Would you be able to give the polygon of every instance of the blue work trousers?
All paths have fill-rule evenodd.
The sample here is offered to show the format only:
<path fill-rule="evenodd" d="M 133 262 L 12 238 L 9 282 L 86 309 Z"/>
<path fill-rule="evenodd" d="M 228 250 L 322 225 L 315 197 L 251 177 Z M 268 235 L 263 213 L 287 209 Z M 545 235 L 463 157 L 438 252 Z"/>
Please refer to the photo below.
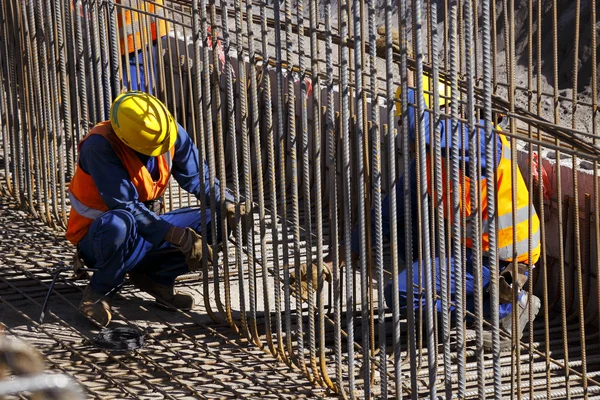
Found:
<path fill-rule="evenodd" d="M 178 251 L 169 243 L 164 241 L 156 246 L 142 238 L 137 232 L 135 220 L 132 214 L 124 210 L 110 210 L 96 218 L 83 238 L 78 245 L 80 255 L 88 267 L 97 269 L 91 280 L 91 284 L 94 291 L 105 294 L 120 285 L 124 280 L 126 273 L 134 271 L 146 273 L 154 282 L 165 285 L 173 285 L 176 277 L 189 272 L 184 255 Z M 176 226 L 183 228 L 190 227 L 200 234 L 201 228 L 201 211 L 197 208 L 183 208 L 161 215 L 161 218 Z M 207 231 L 208 235 L 207 242 L 212 243 L 211 237 L 210 210 L 206 216 Z M 218 234 L 217 243 L 221 237 L 221 223 L 217 227 Z M 217 208 L 217 220 L 220 221 L 219 212 Z"/>
<path fill-rule="evenodd" d="M 473 274 L 472 252 L 468 248 L 466 254 L 465 275 L 464 279 L 465 309 L 473 313 L 475 309 L 475 282 Z M 420 303 L 424 309 L 425 306 L 425 284 L 424 265 L 422 265 L 421 271 L 421 288 L 419 288 L 419 263 L 414 261 L 413 266 L 413 305 L 416 310 Z M 490 298 L 488 291 L 490 280 L 489 258 L 484 258 L 481 267 L 482 272 L 481 285 L 483 292 L 483 313 L 485 318 L 491 317 Z M 405 313 L 408 302 L 409 281 L 406 269 L 399 273 L 398 279 L 399 301 L 401 312 Z M 460 278 L 456 276 L 455 267 L 455 258 L 450 258 L 446 264 L 447 274 L 450 284 L 450 295 L 452 303 L 456 301 L 456 281 Z M 440 260 L 438 256 L 435 259 L 435 274 L 432 278 L 434 279 L 436 292 L 441 298 L 441 279 Z M 390 280 L 384 289 L 384 297 L 389 308 L 393 307 L 392 294 L 392 281 Z M 509 302 L 508 304 L 499 304 L 499 318 L 503 318 L 511 313 L 512 306 Z M 435 302 L 435 309 L 438 313 L 442 311 L 442 303 L 440 298 Z M 455 310 L 455 307 L 451 306 L 449 309 L 452 314 Z M 500 269 L 504 268 L 507 264 L 501 262 Z"/>

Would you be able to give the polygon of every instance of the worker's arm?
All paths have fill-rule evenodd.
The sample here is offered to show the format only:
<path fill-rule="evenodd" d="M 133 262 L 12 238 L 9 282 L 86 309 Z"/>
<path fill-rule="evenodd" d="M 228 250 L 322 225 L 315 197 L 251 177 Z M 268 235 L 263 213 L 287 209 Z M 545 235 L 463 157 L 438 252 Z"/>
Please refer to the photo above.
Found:
<path fill-rule="evenodd" d="M 171 225 L 146 208 L 144 204 L 138 200 L 138 193 L 120 159 L 114 152 L 109 142 L 103 137 L 99 135 L 92 135 L 82 143 L 79 165 L 82 170 L 91 176 L 104 202 L 109 209 L 121 209 L 129 211 L 135 218 L 137 231 L 147 241 L 157 245 L 164 239 L 170 229 Z"/>
<path fill-rule="evenodd" d="M 451 150 L 453 142 L 452 133 L 452 119 L 444 119 L 438 123 L 439 133 L 439 142 L 443 155 L 447 151 Z M 415 125 L 416 121 L 415 96 L 415 89 L 409 89 L 407 94 L 408 98 L 408 132 L 411 143 L 415 143 L 416 138 Z M 462 158 L 463 136 L 465 139 L 465 162 L 468 163 L 470 159 L 469 154 L 470 141 L 469 134 L 469 127 L 461 122 L 457 123 L 459 150 L 459 158 L 462 162 Z M 483 174 L 485 174 L 486 162 L 486 133 L 484 127 L 484 120 L 479 120 L 477 129 L 479 129 L 480 149 L 481 158 L 479 163 Z M 430 146 L 431 136 L 430 123 L 431 113 L 426 111 L 424 114 L 424 134 L 426 146 Z M 496 159 L 496 166 L 500 159 L 502 146 L 499 135 L 495 133 L 496 147 L 497 152 Z M 463 134 L 459 133 L 464 130 Z"/>
<path fill-rule="evenodd" d="M 204 183 L 201 187 L 200 180 L 200 159 L 197 148 L 184 128 L 178 124 L 178 137 L 175 146 L 175 154 L 173 158 L 172 175 L 183 189 L 196 196 L 202 202 L 206 204 L 210 204 L 210 198 L 209 169 L 205 160 L 204 162 Z M 215 177 L 215 197 L 217 204 L 220 200 L 220 181 Z M 233 196 L 227 192 L 226 197 L 226 201 L 233 202 Z"/>

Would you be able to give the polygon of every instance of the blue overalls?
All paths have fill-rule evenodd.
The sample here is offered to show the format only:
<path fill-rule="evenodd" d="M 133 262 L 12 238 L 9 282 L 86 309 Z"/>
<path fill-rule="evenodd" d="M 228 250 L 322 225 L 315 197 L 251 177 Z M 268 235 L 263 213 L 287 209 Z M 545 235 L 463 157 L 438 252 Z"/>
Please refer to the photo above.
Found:
<path fill-rule="evenodd" d="M 416 163 L 413 159 L 408 170 L 396 183 L 398 256 L 402 264 L 406 266 L 405 243 L 405 225 L 404 188 L 407 172 L 409 178 L 411 193 L 412 248 L 413 260 L 417 257 L 420 243 L 418 232 Z M 472 273 L 472 249 L 466 248 L 465 280 L 466 309 L 474 313 L 474 279 Z M 482 260 L 482 287 L 484 291 L 484 317 L 490 317 L 489 295 L 485 295 L 490 281 L 489 259 L 485 256 Z M 419 301 L 424 306 L 425 302 L 424 293 L 418 288 L 419 278 L 419 261 L 413 261 L 413 268 L 414 274 L 413 278 L 414 298 L 413 308 L 419 308 Z M 381 203 L 382 219 L 382 233 L 385 238 L 390 239 L 389 196 L 385 196 Z M 407 302 L 407 273 L 406 269 L 399 273 L 398 284 L 401 311 L 406 312 Z M 447 138 L 451 143 L 446 144 L 446 133 L 451 131 L 450 120 L 439 124 L 441 138 L 440 142 L 443 153 L 452 149 L 451 137 Z M 448 261 L 449 265 L 450 293 L 451 299 L 455 300 L 455 259 L 451 257 Z M 482 176 L 485 176 L 486 161 L 485 156 L 485 131 L 480 128 L 481 146 L 480 168 Z M 408 107 L 409 136 L 414 144 L 415 138 L 415 107 Z M 352 251 L 360 256 L 358 227 L 352 230 Z M 383 291 L 388 307 L 392 307 L 392 281 L 390 280 Z M 436 292 L 441 296 L 439 258 L 435 257 L 436 273 L 434 277 L 436 284 Z M 502 318 L 510 314 L 512 308 L 512 304 L 500 304 L 498 317 Z M 429 145 L 430 119 L 429 113 L 425 113 L 424 119 L 426 144 Z M 414 90 L 408 89 L 408 102 L 414 104 Z M 496 163 L 501 159 L 501 143 L 497 135 L 498 151 Z M 469 159 L 468 152 L 470 143 L 466 142 L 465 147 L 467 171 Z M 375 229 L 375 217 L 372 209 L 371 214 L 371 230 Z M 437 300 L 436 309 L 441 312 L 441 301 Z M 509 263 L 500 262 L 500 270 L 504 269 Z M 459 124 L 459 131 L 468 127 Z M 423 286 L 424 274 L 420 279 Z M 462 148 L 462 139 L 458 144 Z M 467 131 L 464 136 L 468 138 Z M 479 124 L 483 126 L 483 120 Z"/>
<path fill-rule="evenodd" d="M 142 203 L 138 201 L 138 195 L 122 163 L 106 139 L 98 135 L 92 135 L 81 145 L 79 167 L 91 176 L 109 210 L 96 218 L 83 238 L 78 244 L 79 253 L 88 267 L 97 269 L 90 282 L 94 291 L 98 293 L 107 293 L 121 284 L 127 273 L 133 271 L 146 273 L 156 283 L 172 286 L 176 277 L 189 272 L 183 253 L 173 249 L 171 244 L 164 241 L 164 237 L 172 225 L 180 227 L 190 227 L 201 234 L 202 215 L 198 208 L 182 208 L 159 216 L 152 212 Z M 204 161 L 205 184 L 202 188 L 200 184 L 199 158 L 197 149 L 184 129 L 180 125 L 170 172 L 181 187 L 208 204 L 210 190 L 208 180 L 208 167 Z M 140 158 L 154 179 L 158 179 L 158 170 L 156 158 L 138 154 Z M 210 211 L 206 212 L 204 219 L 208 233 L 207 242 L 212 244 Z M 215 179 L 215 190 L 216 202 L 220 201 L 219 181 Z M 218 237 L 216 243 L 221 242 L 221 224 L 217 223 Z M 217 220 L 220 221 L 219 208 L 217 206 Z M 229 193 L 226 200 L 233 201 Z"/>

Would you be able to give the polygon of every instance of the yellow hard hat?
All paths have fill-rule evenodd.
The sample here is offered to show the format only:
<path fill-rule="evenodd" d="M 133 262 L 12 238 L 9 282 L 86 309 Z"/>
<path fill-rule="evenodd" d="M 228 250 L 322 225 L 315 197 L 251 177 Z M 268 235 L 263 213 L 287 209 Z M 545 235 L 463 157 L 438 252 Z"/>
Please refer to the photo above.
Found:
<path fill-rule="evenodd" d="M 440 107 L 444 106 L 449 103 L 449 99 L 451 94 L 451 87 L 448 85 L 438 80 L 438 87 L 439 105 Z M 430 105 L 430 96 L 433 96 L 433 94 L 426 93 L 432 89 L 430 89 L 431 85 L 430 83 L 431 79 L 428 75 L 423 75 L 423 85 L 424 97 L 425 103 L 427 108 L 431 108 Z M 396 92 L 396 109 L 395 116 L 399 118 L 402 114 L 401 97 L 402 90 L 401 89 L 401 85 L 399 85 Z"/>
<path fill-rule="evenodd" d="M 163 103 L 155 97 L 147 93 L 138 91 L 129 91 L 118 96 L 112 104 L 110 112 L 110 121 L 115 134 L 128 146 L 139 153 L 151 156 L 156 156 L 166 153 L 174 144 L 178 135 L 178 126 L 172 115 Z"/>

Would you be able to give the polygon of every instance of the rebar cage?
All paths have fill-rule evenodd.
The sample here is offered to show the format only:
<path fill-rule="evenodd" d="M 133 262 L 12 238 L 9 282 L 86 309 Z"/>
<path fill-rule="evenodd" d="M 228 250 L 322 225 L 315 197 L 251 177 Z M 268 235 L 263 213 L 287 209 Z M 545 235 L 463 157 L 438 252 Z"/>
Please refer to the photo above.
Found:
<path fill-rule="evenodd" d="M 192 137 L 207 165 L 212 200 L 216 190 L 228 191 L 252 213 L 230 234 L 224 229 L 223 240 L 199 275 L 185 277 L 201 294 L 205 314 L 268 353 L 315 384 L 345 398 L 431 397 L 461 398 L 588 398 L 600 393 L 597 350 L 600 313 L 598 163 L 596 39 L 596 1 L 521 0 L 299 1 L 266 2 L 242 1 L 51 0 L 7 1 L 0 4 L 0 124 L 1 130 L 0 193 L 59 233 L 66 228 L 70 206 L 67 186 L 77 166 L 78 144 L 94 124 L 108 119 L 112 100 L 124 90 L 142 89 L 158 96 Z M 518 285 L 513 285 L 511 330 L 499 313 L 502 258 L 502 218 L 516 227 L 524 209 L 527 215 L 519 233 L 514 228 L 508 259 L 524 253 L 528 279 L 523 290 L 541 299 L 539 313 L 532 306 L 522 309 Z M 2 306 L 17 311 L 11 300 L 20 289 L 10 280 L 22 273 L 46 286 L 49 268 L 23 271 L 7 266 L 0 276 Z M 172 182 L 164 200 L 168 209 L 193 206 L 211 214 L 226 216 L 224 203 L 200 203 Z M 522 190 L 498 191 L 497 139 L 501 136 L 511 182 L 523 177 Z M 194 386 L 212 382 L 166 371 L 170 383 L 184 395 L 207 397 Z M 182 335 L 196 347 L 215 328 L 188 318 L 202 333 L 195 339 L 193 326 Z M 133 396 L 133 392 L 108 370 L 100 373 L 118 393 L 109 396 Z M 156 384 L 128 365 L 142 386 Z M 247 378 L 242 359 L 227 364 Z M 214 224 L 202 226 L 202 234 L 218 235 Z M 175 354 L 192 369 L 199 368 L 178 350 Z M 159 361 L 144 355 L 145 363 L 164 370 Z M 122 370 L 130 362 L 109 356 Z M 162 397 L 180 397 L 177 393 L 159 389 Z M 533 259 L 537 240 L 540 244 L 539 261 Z M 63 278 L 62 300 L 71 279 Z M 518 209 L 519 198 L 528 199 L 523 209 Z M 410 185 L 402 176 L 415 175 Z M 69 323 L 53 314 L 63 327 Z M 404 285 L 412 290 L 389 290 Z"/>

